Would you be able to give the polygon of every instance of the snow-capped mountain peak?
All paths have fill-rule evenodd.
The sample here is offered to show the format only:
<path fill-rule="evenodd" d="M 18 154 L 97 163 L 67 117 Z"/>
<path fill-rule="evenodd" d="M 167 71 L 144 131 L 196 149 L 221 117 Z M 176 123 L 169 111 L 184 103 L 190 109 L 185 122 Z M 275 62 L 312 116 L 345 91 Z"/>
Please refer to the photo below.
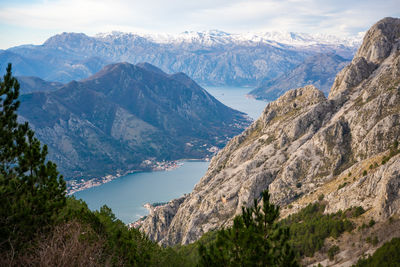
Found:
<path fill-rule="evenodd" d="M 141 37 L 155 43 L 166 44 L 200 44 L 206 46 L 210 46 L 228 44 L 255 43 L 264 43 L 278 46 L 281 44 L 299 47 L 300 46 L 331 45 L 343 45 L 353 47 L 358 47 L 361 43 L 364 32 L 354 36 L 350 36 L 342 37 L 325 34 L 316 34 L 300 33 L 284 31 L 247 32 L 245 33 L 230 33 L 214 29 L 213 30 L 199 31 L 185 31 L 179 34 L 159 33 L 144 34 L 142 33 L 125 33 L 117 31 L 97 34 L 95 37 L 103 40 Z"/>

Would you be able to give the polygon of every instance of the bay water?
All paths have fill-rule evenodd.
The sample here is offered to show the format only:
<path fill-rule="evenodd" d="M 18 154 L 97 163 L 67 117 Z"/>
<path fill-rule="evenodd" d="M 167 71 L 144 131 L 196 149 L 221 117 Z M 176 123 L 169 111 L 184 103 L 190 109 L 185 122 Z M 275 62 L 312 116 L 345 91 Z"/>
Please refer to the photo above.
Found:
<path fill-rule="evenodd" d="M 255 121 L 261 114 L 265 107 L 268 102 L 257 100 L 246 95 L 254 88 L 246 87 L 233 87 L 219 86 L 211 87 L 203 86 L 207 91 L 217 99 L 224 104 L 232 108 L 243 112 L 247 114 Z"/>
<path fill-rule="evenodd" d="M 125 175 L 105 184 L 78 192 L 73 195 L 84 200 L 92 210 L 98 209 L 105 204 L 110 207 L 117 217 L 125 223 L 129 223 L 137 220 L 149 212 L 142 206 L 147 203 L 156 203 L 165 202 L 181 196 L 185 193 L 191 192 L 194 186 L 206 172 L 209 162 L 203 161 L 182 161 L 183 164 L 177 168 L 167 171 L 141 172 Z"/>
<path fill-rule="evenodd" d="M 130 223 L 137 220 L 141 217 L 148 214 L 148 211 L 142 206 L 147 203 L 167 202 L 172 199 L 183 196 L 185 193 L 189 193 L 199 181 L 202 176 L 206 173 L 209 163 L 205 161 L 181 161 L 179 167 L 172 170 L 134 173 L 116 179 L 108 183 L 81 191 L 74 194 L 76 198 L 84 200 L 92 210 L 98 209 L 105 204 L 112 209 L 116 216 L 125 223 Z M 253 88 L 243 87 L 211 87 L 203 86 L 207 91 L 221 102 L 230 107 L 248 114 L 253 119 L 257 119 L 265 107 L 267 103 L 245 96 Z"/>

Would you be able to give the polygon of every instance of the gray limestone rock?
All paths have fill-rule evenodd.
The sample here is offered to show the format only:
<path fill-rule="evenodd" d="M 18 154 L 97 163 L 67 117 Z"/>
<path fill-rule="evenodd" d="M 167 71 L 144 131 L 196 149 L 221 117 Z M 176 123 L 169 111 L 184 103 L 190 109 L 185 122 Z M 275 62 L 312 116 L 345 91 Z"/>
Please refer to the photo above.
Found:
<path fill-rule="evenodd" d="M 386 18 L 374 25 L 367 33 L 363 43 L 352 62 L 338 74 L 327 100 L 322 92 L 311 85 L 289 91 L 275 101 L 268 104 L 260 118 L 241 134 L 235 137 L 212 159 L 208 171 L 182 203 L 171 212 L 160 209 L 145 220 L 143 230 L 155 241 L 168 245 L 192 243 L 202 236 L 205 232 L 231 224 L 234 216 L 240 214 L 242 206 L 250 204 L 254 198 L 259 198 L 262 191 L 268 188 L 273 202 L 283 207 L 290 203 L 295 207 L 290 210 L 284 209 L 283 216 L 295 211 L 316 200 L 316 195 L 323 193 L 328 204 L 326 212 L 332 212 L 354 206 L 361 206 L 365 209 L 369 209 L 369 214 L 378 221 L 383 221 L 394 214 L 400 214 L 400 155 L 394 156 L 386 163 L 382 165 L 382 158 L 388 156 L 395 140 L 400 140 L 400 33 L 400 19 Z M 342 189 L 337 186 L 347 181 Z M 158 219 L 167 223 L 157 223 Z M 168 218 L 162 219 L 166 212 Z"/>

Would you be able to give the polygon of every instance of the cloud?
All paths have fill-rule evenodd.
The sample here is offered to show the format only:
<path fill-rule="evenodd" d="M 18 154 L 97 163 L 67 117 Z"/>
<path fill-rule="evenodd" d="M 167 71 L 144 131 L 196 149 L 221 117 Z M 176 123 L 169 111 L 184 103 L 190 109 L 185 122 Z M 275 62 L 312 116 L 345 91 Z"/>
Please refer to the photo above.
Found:
<path fill-rule="evenodd" d="M 200 0 L 87 0 L 22 0 L 5 2 L 0 9 L 0 30 L 4 29 L 6 24 L 24 31 L 57 32 L 67 31 L 82 32 L 89 34 L 114 30 L 129 31 L 164 32 L 174 33 L 189 30 L 196 30 L 219 29 L 232 32 L 240 32 L 270 30 L 283 30 L 301 32 L 327 33 L 339 35 L 355 34 L 360 31 L 364 31 L 378 20 L 386 16 L 400 16 L 400 11 L 398 7 L 398 0 L 387 0 L 383 1 L 369 0 L 357 1 L 338 0 Z"/>

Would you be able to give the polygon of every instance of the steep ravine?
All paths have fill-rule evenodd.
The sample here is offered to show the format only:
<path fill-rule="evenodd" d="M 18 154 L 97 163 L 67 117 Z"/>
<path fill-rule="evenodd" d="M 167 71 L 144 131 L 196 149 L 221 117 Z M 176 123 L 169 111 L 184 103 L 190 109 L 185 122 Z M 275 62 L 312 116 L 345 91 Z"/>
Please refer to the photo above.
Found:
<path fill-rule="evenodd" d="M 319 194 L 324 194 L 327 205 L 326 212 L 333 212 L 353 206 L 361 206 L 368 211 L 366 219 L 374 218 L 381 226 L 391 216 L 400 214 L 400 156 L 393 153 L 396 140 L 400 141 L 400 19 L 385 18 L 374 25 L 366 34 L 362 45 L 351 63 L 338 74 L 327 98 L 315 86 L 307 86 L 289 91 L 275 101 L 268 104 L 261 117 L 240 135 L 232 139 L 222 151 L 212 159 L 208 171 L 190 194 L 169 204 L 147 217 L 142 228 L 151 238 L 165 245 L 184 244 L 193 242 L 206 232 L 230 224 L 234 216 L 241 212 L 241 207 L 259 196 L 264 189 L 268 188 L 273 202 L 282 206 L 282 217 L 294 212 L 317 199 Z M 343 261 L 355 261 L 344 256 Z M 338 189 L 338 185 L 346 183 L 342 188 Z"/>

